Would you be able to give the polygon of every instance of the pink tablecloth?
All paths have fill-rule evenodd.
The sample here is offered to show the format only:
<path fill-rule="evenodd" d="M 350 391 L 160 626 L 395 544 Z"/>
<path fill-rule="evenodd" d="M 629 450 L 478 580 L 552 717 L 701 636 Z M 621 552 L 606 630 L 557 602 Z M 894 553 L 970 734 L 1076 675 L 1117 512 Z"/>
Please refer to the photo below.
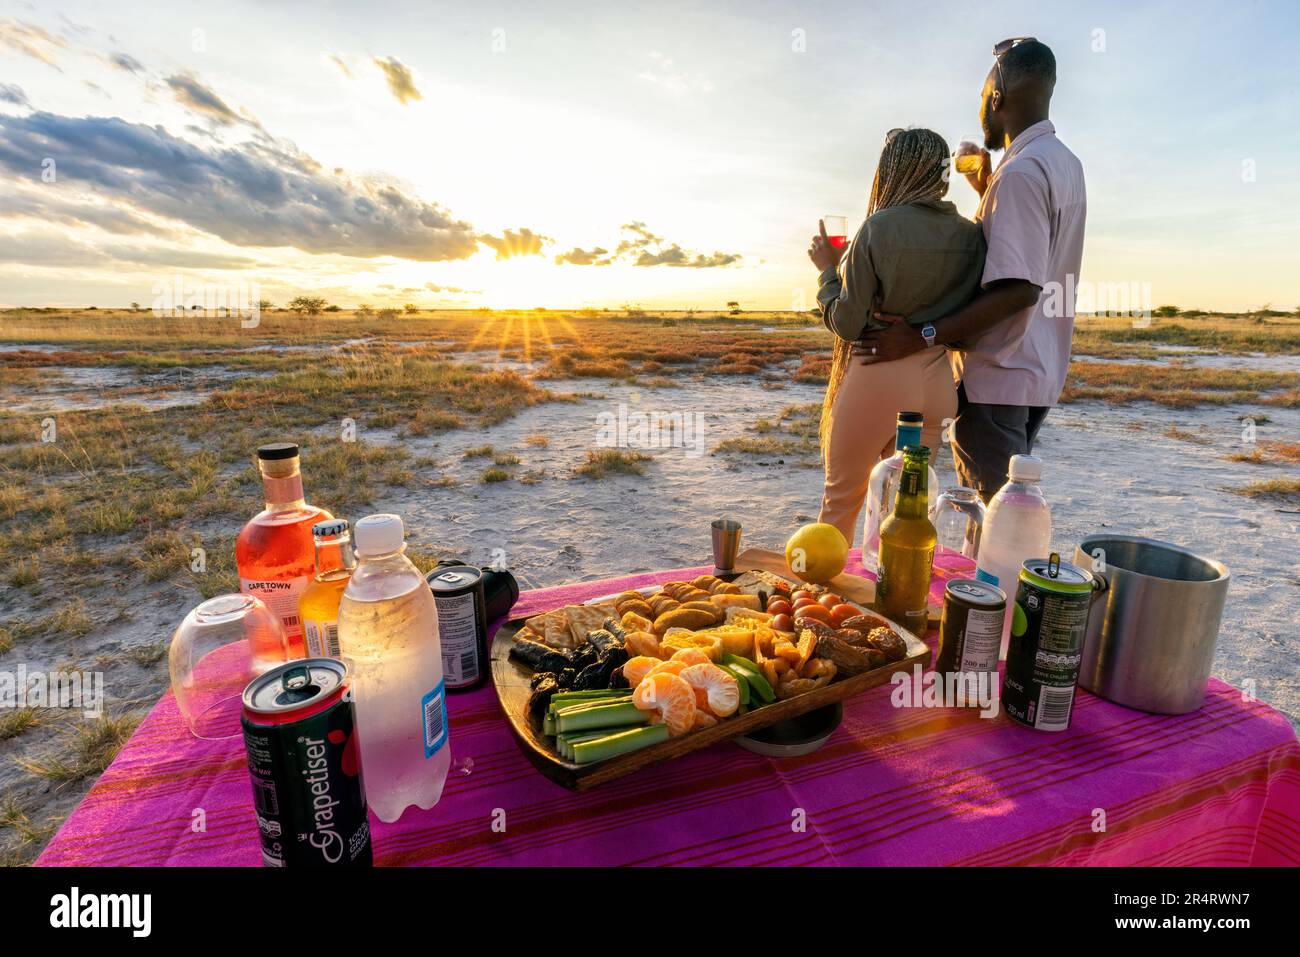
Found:
<path fill-rule="evenodd" d="M 1191 865 L 1300 864 L 1300 746 L 1289 723 L 1271 708 L 1213 680 L 1202 709 L 1177 718 L 1134 712 L 1079 690 L 1071 729 L 1051 735 L 958 709 L 894 708 L 887 685 L 845 702 L 844 721 L 823 749 L 804 758 L 769 760 L 727 743 L 653 766 L 582 795 L 566 791 L 534 770 L 517 746 L 490 686 L 449 698 L 453 768 L 440 803 L 430 812 L 411 809 L 393 826 L 372 820 L 378 865 L 555 864 L 993 864 Z M 40 865 L 258 865 L 259 843 L 241 740 L 202 743 L 185 733 L 170 692 L 162 698 L 41 855 Z M 521 615 L 630 587 L 693 576 L 707 569 L 686 569 L 528 592 L 515 609 Z M 966 561 L 958 556 L 943 556 L 936 588 Z"/>

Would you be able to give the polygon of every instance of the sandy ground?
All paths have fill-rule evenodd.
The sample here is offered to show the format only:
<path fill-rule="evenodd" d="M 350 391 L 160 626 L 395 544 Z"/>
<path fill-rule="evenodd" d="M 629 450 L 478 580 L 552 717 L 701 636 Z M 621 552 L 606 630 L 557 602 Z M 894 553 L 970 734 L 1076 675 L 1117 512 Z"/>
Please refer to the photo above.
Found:
<path fill-rule="evenodd" d="M 817 517 L 822 475 L 816 458 L 712 454 L 717 444 L 792 405 L 819 402 L 823 387 L 750 378 L 684 375 L 674 387 L 652 388 L 592 379 L 545 382 L 546 388 L 583 395 L 582 400 L 533 406 L 498 426 L 410 440 L 372 431 L 358 437 L 365 442 L 406 441 L 414 454 L 435 457 L 460 482 L 451 487 L 391 490 L 370 509 L 402 513 L 413 541 L 426 549 L 484 564 L 502 557 L 526 588 L 709 562 L 709 522 L 724 515 L 742 521 L 746 544 L 780 547 L 791 529 Z M 1083 536 L 1101 530 L 1135 533 L 1180 544 L 1226 562 L 1233 576 L 1213 673 L 1235 685 L 1253 679 L 1257 695 L 1300 725 L 1300 690 L 1295 662 L 1300 616 L 1300 575 L 1296 570 L 1300 509 L 1228 492 L 1258 479 L 1298 476 L 1298 467 L 1233 462 L 1224 457 L 1245 450 L 1240 419 L 1256 410 L 1234 406 L 1173 410 L 1143 403 L 1122 408 L 1091 400 L 1059 408 L 1046 420 L 1037 451 L 1045 461 L 1044 489 L 1054 511 L 1053 547 L 1068 557 Z M 0 670 L 92 666 L 111 657 L 116 662 L 107 676 L 109 704 L 146 706 L 167 688 L 166 662 L 149 654 L 164 645 L 194 599 L 189 591 L 167 582 L 148 584 L 131 579 L 105 582 L 105 589 L 129 605 L 130 614 L 104 622 L 76 643 L 57 638 L 25 641 L 0 657 Z M 644 476 L 575 477 L 572 470 L 598 442 L 602 413 L 617 415 L 621 405 L 629 411 L 702 415 L 704 454 L 681 448 L 649 449 Z M 120 370 L 65 368 L 40 391 L 7 396 L 29 411 L 53 411 L 138 400 L 142 390 L 166 388 L 159 402 L 195 402 L 229 375 L 221 369 L 118 377 Z M 68 787 L 32 782 L 13 765 L 19 741 L 0 742 L 0 791 L 21 785 L 23 802 L 34 800 L 66 814 L 89 782 Z M 521 457 L 510 481 L 483 484 L 478 476 L 491 462 L 463 454 L 485 443 Z M 1300 409 L 1271 408 L 1256 438 L 1294 441 L 1300 434 Z M 0 601 L 4 616 L 39 613 L 33 600 L 11 596 Z M 941 486 L 956 484 L 946 448 L 937 462 Z M 138 665 L 120 664 L 122 652 L 143 656 Z M 1288 371 L 1294 368 L 1295 357 L 1272 357 Z M 311 498 L 311 462 L 306 461 L 305 484 Z M 546 448 L 525 440 L 546 435 Z M 1195 441 L 1165 434 L 1172 427 Z M 1177 361 L 1204 361 L 1204 357 L 1179 356 Z M 250 516 L 261 504 L 248 502 Z"/>

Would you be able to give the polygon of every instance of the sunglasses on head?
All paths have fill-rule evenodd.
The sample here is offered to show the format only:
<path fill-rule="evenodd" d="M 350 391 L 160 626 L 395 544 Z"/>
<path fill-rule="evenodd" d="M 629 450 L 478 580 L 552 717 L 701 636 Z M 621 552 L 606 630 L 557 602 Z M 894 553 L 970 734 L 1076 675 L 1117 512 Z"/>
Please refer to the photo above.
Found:
<path fill-rule="evenodd" d="M 992 51 L 995 59 L 999 80 L 999 89 L 1005 90 L 1005 84 L 1001 64 L 1001 58 L 1019 44 L 1027 42 L 1036 42 L 1036 37 L 1016 37 L 1004 39 L 995 44 Z"/>

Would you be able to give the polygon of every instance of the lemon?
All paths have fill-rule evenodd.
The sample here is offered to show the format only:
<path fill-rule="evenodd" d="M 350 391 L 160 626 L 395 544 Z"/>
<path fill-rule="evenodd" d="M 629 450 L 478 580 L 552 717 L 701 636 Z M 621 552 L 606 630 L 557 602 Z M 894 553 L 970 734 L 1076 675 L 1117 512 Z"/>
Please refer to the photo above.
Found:
<path fill-rule="evenodd" d="M 850 545 L 836 526 L 824 523 L 810 523 L 797 530 L 787 541 L 785 555 L 790 570 L 803 581 L 818 584 L 824 584 L 844 570 Z"/>

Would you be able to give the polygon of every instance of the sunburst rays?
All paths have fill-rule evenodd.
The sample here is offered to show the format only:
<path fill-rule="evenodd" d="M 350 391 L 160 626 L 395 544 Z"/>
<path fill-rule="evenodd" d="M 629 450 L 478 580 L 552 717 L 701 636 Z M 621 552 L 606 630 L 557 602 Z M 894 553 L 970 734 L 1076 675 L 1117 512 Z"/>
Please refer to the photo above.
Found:
<path fill-rule="evenodd" d="M 531 363 L 536 357 L 556 351 L 557 347 L 550 323 L 554 322 L 564 334 L 558 338 L 579 340 L 578 330 L 567 317 L 542 315 L 538 313 L 501 312 L 488 314 L 483 317 L 479 328 L 465 347 L 465 351 L 472 352 L 496 344 L 497 363 L 501 363 L 519 354 L 523 361 Z"/>

